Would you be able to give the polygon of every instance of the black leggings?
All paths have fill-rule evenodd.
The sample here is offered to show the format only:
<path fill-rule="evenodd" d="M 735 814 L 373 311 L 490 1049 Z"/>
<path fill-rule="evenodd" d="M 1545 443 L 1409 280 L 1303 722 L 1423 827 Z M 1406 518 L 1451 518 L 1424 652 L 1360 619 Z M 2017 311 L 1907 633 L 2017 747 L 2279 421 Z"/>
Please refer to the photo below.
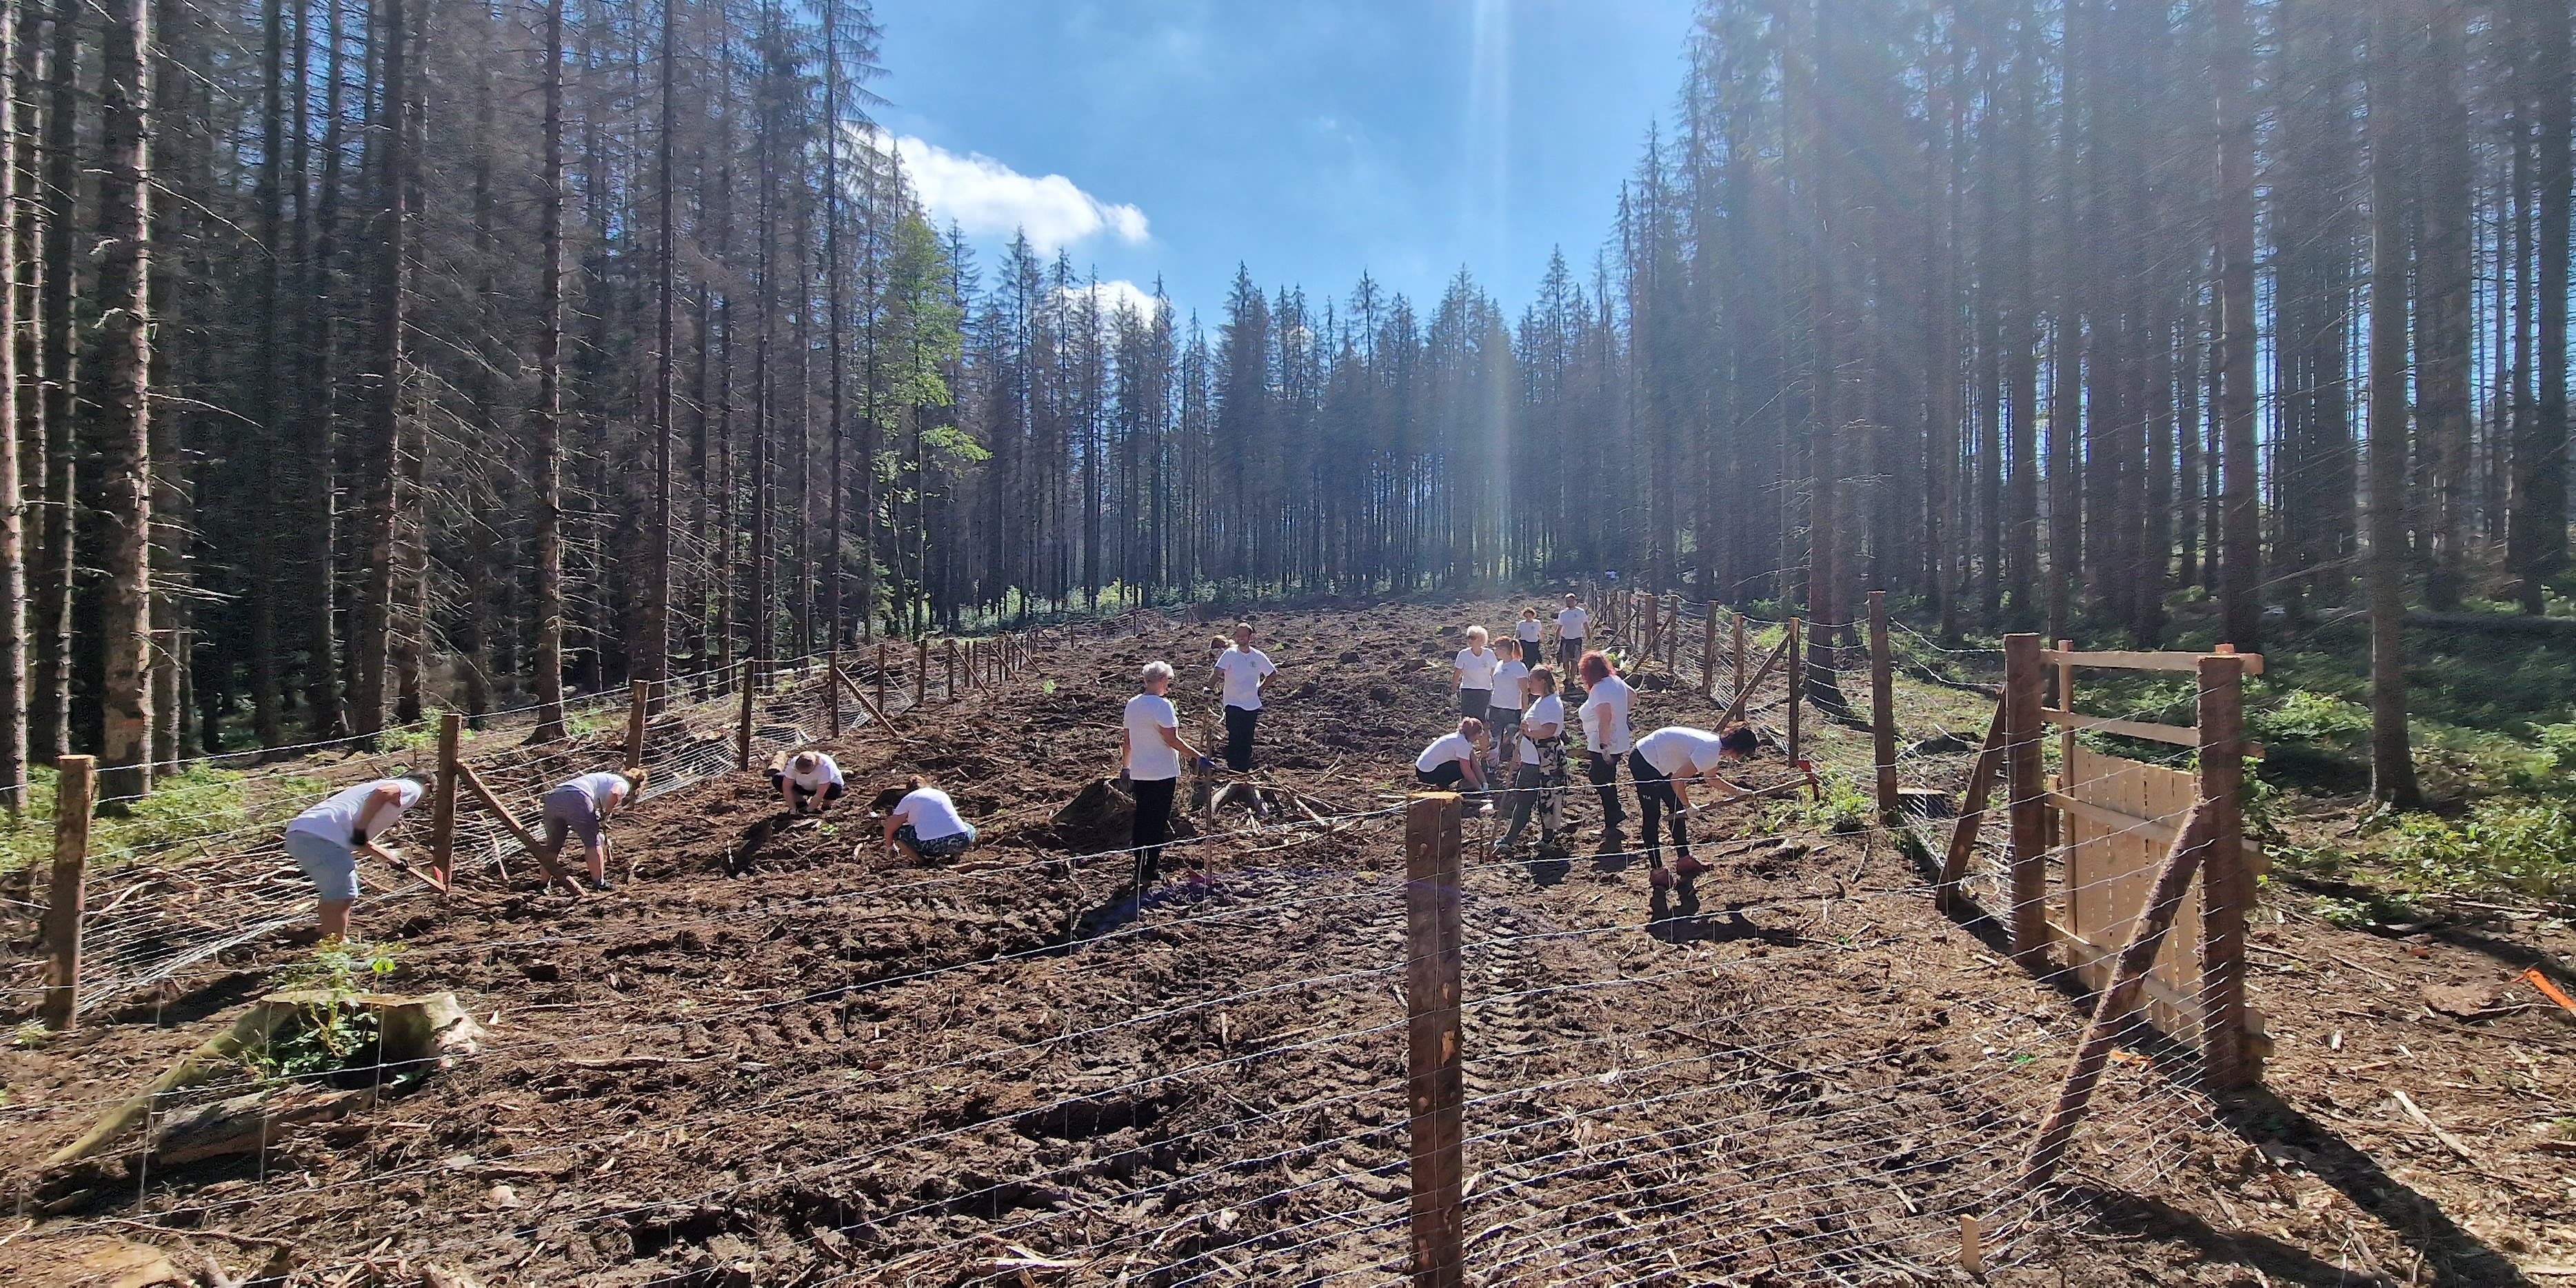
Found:
<path fill-rule="evenodd" d="M 1178 782 L 1178 778 L 1132 781 L 1135 805 L 1131 838 L 1135 861 L 1135 883 L 1140 894 L 1158 879 L 1162 847 L 1169 835 L 1170 812 Z"/>
<path fill-rule="evenodd" d="M 1236 772 L 1248 772 L 1251 768 L 1253 738 L 1259 710 L 1242 708 L 1230 705 L 1223 707 L 1227 736 L 1226 757 L 1229 769 Z"/>
<path fill-rule="evenodd" d="M 1416 773 L 1418 784 L 1437 790 L 1457 790 L 1463 785 L 1465 773 L 1464 761 L 1449 760 L 1428 771 L 1417 768 Z"/>
<path fill-rule="evenodd" d="M 1629 765 L 1641 806 L 1643 821 L 1643 838 L 1650 865 L 1660 866 L 1660 848 L 1657 836 L 1658 814 L 1669 809 L 1671 839 L 1678 854 L 1687 855 L 1689 846 L 1683 807 L 1669 777 L 1653 766 L 1640 752 L 1631 751 Z"/>
<path fill-rule="evenodd" d="M 1605 832 L 1615 831 L 1624 820 L 1625 815 L 1616 788 L 1616 759 L 1596 751 L 1586 754 L 1588 776 L 1601 799 Z"/>

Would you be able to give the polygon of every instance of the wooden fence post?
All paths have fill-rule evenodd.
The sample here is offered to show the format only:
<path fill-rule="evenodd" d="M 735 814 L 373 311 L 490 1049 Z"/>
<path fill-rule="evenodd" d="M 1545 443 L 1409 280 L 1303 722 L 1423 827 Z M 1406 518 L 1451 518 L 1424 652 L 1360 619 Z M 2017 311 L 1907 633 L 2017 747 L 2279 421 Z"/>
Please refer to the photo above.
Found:
<path fill-rule="evenodd" d="M 1801 742 L 1802 697 L 1806 679 L 1804 672 L 1804 646 L 1801 618 L 1793 617 L 1788 620 L 1788 634 L 1784 642 L 1788 685 L 1786 716 L 1787 756 L 1793 767 L 1801 758 Z"/>
<path fill-rule="evenodd" d="M 883 712 L 888 704 L 888 673 L 889 647 L 887 642 L 881 639 L 877 651 L 877 669 L 875 686 L 877 710 Z"/>
<path fill-rule="evenodd" d="M 841 705 L 842 697 L 840 677 L 839 651 L 835 648 L 826 651 L 825 700 L 829 708 L 828 723 L 829 736 L 835 739 L 840 738 L 844 731 Z"/>
<path fill-rule="evenodd" d="M 945 640 L 944 651 L 945 675 L 945 693 L 948 701 L 954 702 L 957 696 L 958 650 L 957 641 L 953 638 Z"/>
<path fill-rule="evenodd" d="M 638 679 L 630 682 L 630 700 L 624 752 L 625 766 L 633 767 L 642 765 L 648 720 L 651 709 L 653 690 L 652 681 Z"/>
<path fill-rule="evenodd" d="M 752 766 L 752 732 L 755 696 L 751 661 L 746 660 L 741 693 L 737 735 L 737 759 L 739 769 L 749 770 Z"/>
<path fill-rule="evenodd" d="M 1749 641 L 1746 623 L 1743 613 L 1734 613 L 1731 618 L 1731 638 L 1734 693 L 1739 696 L 1745 691 Z"/>
<path fill-rule="evenodd" d="M 2074 710 L 2072 696 L 2075 686 L 2075 665 L 2061 662 L 2048 669 L 2054 673 L 2056 709 L 2070 713 Z M 2064 786 L 2066 769 L 2073 764 L 2077 747 L 2077 730 L 2071 723 L 2063 727 L 2058 739 L 2061 769 L 2058 785 Z M 2044 842 L 2046 849 L 2057 851 L 2064 843 L 2065 820 L 2061 811 L 2053 809 L 2044 812 L 2046 827 Z M 2074 653 L 2076 643 L 2070 639 L 2058 639 L 2055 646 L 2061 657 Z M 2043 729 L 2047 718 L 2043 714 L 2041 718 Z"/>
<path fill-rule="evenodd" d="M 2009 882 L 2011 943 L 2016 960 L 2027 969 L 2041 971 L 2047 964 L 2048 932 L 2046 921 L 2046 797 L 2042 779 L 2041 694 L 2044 670 L 2039 636 L 2033 632 L 2006 635 L 2005 727 L 2004 742 L 2009 781 L 2007 801 L 2010 821 Z"/>
<path fill-rule="evenodd" d="M 2220 1091 L 2238 1090 L 2260 1080 L 2259 1062 L 2250 1050 L 2246 1004 L 2245 924 L 2254 899 L 2252 873 L 2245 859 L 2240 796 L 2242 785 L 2242 661 L 2223 643 L 2217 654 L 2200 658 L 2198 669 L 2199 793 L 2209 814 L 2211 845 L 2202 863 L 2203 890 L 2199 966 L 2203 1004 L 2201 1044 L 2210 1082 Z"/>
<path fill-rule="evenodd" d="M 2004 735 L 2007 725 L 2003 704 L 1999 702 L 1973 766 L 1936 886 L 1934 902 L 1936 910 L 1948 912 L 1954 902 L 1959 884 L 1964 880 L 1991 793 L 1992 784 L 2002 765 Z"/>
<path fill-rule="evenodd" d="M 45 929 L 50 961 L 47 986 L 40 1010 L 43 1026 L 59 1032 L 73 1027 L 80 979 L 79 960 L 85 902 L 85 869 L 90 820 L 95 807 L 95 758 L 85 755 L 67 755 L 56 758 L 55 836 Z"/>
<path fill-rule="evenodd" d="M 1667 668 L 1678 681 L 1682 617 L 1682 597 L 1677 591 L 1668 595 L 1669 611 L 1665 643 Z"/>
<path fill-rule="evenodd" d="M 924 637 L 916 641 L 916 668 L 914 678 L 914 700 L 915 706 L 923 705 L 926 700 L 929 654 L 929 641 Z"/>
<path fill-rule="evenodd" d="M 462 726 L 465 720 L 461 713 L 448 711 L 442 714 L 435 771 L 431 842 L 431 873 L 434 885 L 444 893 L 452 889 L 454 846 Z"/>
<path fill-rule="evenodd" d="M 1871 590 L 1867 595 L 1869 618 L 1869 644 L 1872 662 L 1872 719 L 1877 802 L 1882 822 L 1894 826 L 1899 820 L 1898 780 L 1896 761 L 1896 740 L 1892 688 L 1892 660 L 1888 640 L 1884 590 Z"/>
<path fill-rule="evenodd" d="M 1719 605 L 1714 601 L 1709 601 L 1706 606 L 1703 634 L 1702 697 L 1714 699 L 1716 675 L 1719 653 L 1717 645 L 1717 632 Z"/>
<path fill-rule="evenodd" d="M 1463 1102 L 1460 797 L 1446 792 L 1413 796 L 1406 810 L 1407 902 L 1407 966 L 1412 1274 L 1414 1288 L 1459 1288 L 1463 1281 Z"/>
<path fill-rule="evenodd" d="M 2112 974 L 2075 1054 L 2058 1099 L 2035 1138 L 2021 1174 L 2025 1187 L 2044 1186 L 2056 1171 L 2107 1064 L 2115 1040 L 2136 1005 L 2145 980 L 2190 884 L 2194 866 L 2214 854 L 2211 825 L 2214 802 L 2205 798 L 2188 815 L 2136 918 L 2127 945 L 2115 960 Z"/>

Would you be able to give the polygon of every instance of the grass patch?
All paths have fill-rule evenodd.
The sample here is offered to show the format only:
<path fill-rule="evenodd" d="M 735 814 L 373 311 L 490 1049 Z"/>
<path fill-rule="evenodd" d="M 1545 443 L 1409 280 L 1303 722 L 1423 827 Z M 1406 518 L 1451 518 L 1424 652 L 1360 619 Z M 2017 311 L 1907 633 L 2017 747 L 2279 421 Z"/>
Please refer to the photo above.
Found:
<path fill-rule="evenodd" d="M 282 824 L 327 788 L 323 780 L 299 776 L 261 777 L 256 798 L 248 789 L 252 776 L 241 771 L 195 766 L 157 780 L 149 797 L 122 802 L 123 814 L 101 813 L 90 822 L 90 852 L 94 864 L 161 850 L 192 841 L 271 824 Z M 52 854 L 57 786 L 55 770 L 48 766 L 32 768 L 27 808 L 6 825 L 5 846 L 0 846 L 0 871 L 49 861 Z"/>

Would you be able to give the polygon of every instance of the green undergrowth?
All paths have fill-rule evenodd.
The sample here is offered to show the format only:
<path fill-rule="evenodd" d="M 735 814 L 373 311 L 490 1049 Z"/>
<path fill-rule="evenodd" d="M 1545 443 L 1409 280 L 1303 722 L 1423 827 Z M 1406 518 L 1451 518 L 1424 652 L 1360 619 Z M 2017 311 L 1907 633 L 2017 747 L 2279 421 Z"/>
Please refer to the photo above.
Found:
<path fill-rule="evenodd" d="M 139 800 L 109 802 L 91 819 L 88 850 L 94 865 L 111 866 L 132 857 L 146 856 L 207 837 L 286 820 L 326 789 L 323 780 L 294 775 L 253 778 L 245 772 L 195 766 L 158 780 L 151 794 Z M 5 822 L 5 847 L 0 847 L 0 871 L 49 862 L 54 844 L 56 773 L 50 766 L 32 769 L 26 810 Z"/>
<path fill-rule="evenodd" d="M 380 1016 L 357 999 L 377 989 L 399 967 L 391 948 L 330 940 L 318 946 L 310 959 L 292 964 L 272 977 L 272 991 L 301 991 L 318 995 L 300 1006 L 295 1023 L 281 1025 L 265 1044 L 243 1050 L 241 1062 L 265 1080 L 278 1081 L 313 1078 L 370 1062 L 380 1039 Z"/>

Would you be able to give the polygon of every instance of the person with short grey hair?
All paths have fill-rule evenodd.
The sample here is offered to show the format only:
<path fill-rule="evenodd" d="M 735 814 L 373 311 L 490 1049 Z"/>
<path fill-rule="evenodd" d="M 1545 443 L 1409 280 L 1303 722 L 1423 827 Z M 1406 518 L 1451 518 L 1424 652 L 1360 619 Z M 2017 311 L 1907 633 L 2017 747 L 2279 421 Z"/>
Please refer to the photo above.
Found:
<path fill-rule="evenodd" d="M 346 938 L 359 889 L 355 855 L 360 852 L 393 866 L 400 863 L 397 851 L 381 842 L 384 835 L 427 794 L 429 776 L 413 773 L 366 782 L 342 790 L 296 815 L 285 828 L 284 847 L 316 889 L 318 930 L 325 939 Z"/>
<path fill-rule="evenodd" d="M 1157 659 L 1141 667 L 1142 691 L 1127 701 L 1122 720 L 1122 766 L 1131 786 L 1134 803 L 1131 837 L 1136 890 L 1140 898 L 1158 877 L 1162 845 L 1168 836 L 1170 810 L 1181 769 L 1181 756 L 1188 755 L 1203 771 L 1214 763 L 1181 735 L 1176 709 L 1166 694 L 1175 676 L 1169 663 Z"/>

